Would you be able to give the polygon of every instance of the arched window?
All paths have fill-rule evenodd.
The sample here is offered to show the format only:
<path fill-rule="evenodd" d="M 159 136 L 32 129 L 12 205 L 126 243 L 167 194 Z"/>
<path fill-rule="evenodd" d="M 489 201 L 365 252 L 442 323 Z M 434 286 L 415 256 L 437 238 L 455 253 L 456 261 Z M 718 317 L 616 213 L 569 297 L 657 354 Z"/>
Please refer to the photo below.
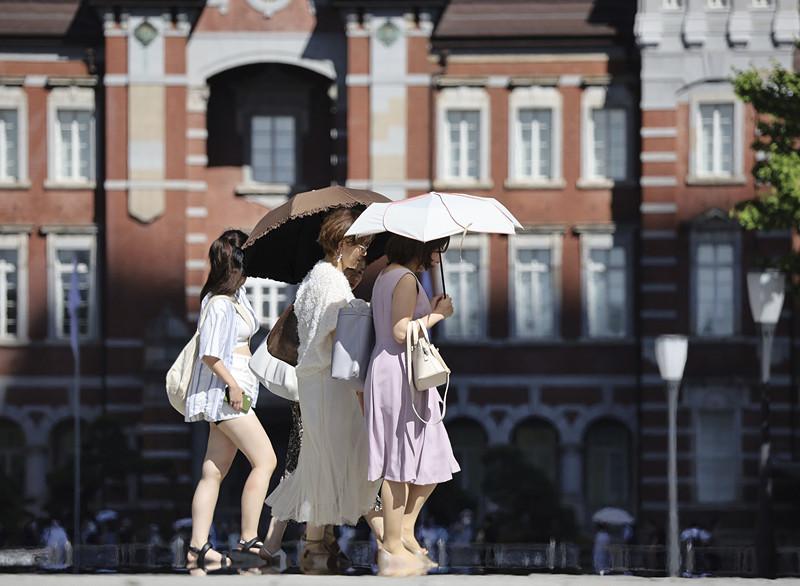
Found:
<path fill-rule="evenodd" d="M 559 442 L 558 433 L 554 426 L 545 420 L 536 418 L 529 418 L 518 424 L 513 433 L 513 442 L 523 453 L 529 463 L 543 472 L 556 488 L 558 487 L 559 474 L 558 467 L 559 462 L 558 453 L 558 446 Z"/>
<path fill-rule="evenodd" d="M 25 436 L 21 426 L 15 422 L 7 418 L 0 418 L 0 476 L 17 480 L 24 483 L 25 473 Z"/>
<path fill-rule="evenodd" d="M 586 499 L 590 511 L 609 506 L 627 508 L 631 503 L 631 493 L 632 463 L 630 434 L 626 426 L 614 420 L 601 420 L 592 423 L 584 436 L 586 476 Z"/>
<path fill-rule="evenodd" d="M 454 477 L 460 484 L 462 489 L 474 495 L 479 495 L 481 491 L 481 486 L 483 479 L 483 456 L 486 450 L 488 439 L 485 431 L 479 423 L 470 419 L 462 418 L 448 423 L 447 427 L 454 454 L 461 467 L 461 473 Z"/>

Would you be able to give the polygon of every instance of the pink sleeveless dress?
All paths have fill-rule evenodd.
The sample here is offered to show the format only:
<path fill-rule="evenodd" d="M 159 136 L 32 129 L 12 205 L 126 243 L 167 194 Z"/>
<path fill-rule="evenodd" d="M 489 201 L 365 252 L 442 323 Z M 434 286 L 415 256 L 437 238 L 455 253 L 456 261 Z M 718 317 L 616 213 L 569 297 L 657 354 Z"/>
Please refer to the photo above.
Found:
<path fill-rule="evenodd" d="M 409 388 L 406 371 L 406 346 L 396 342 L 392 334 L 392 298 L 394 290 L 401 277 L 412 271 L 398 268 L 379 275 L 374 285 L 371 304 L 376 338 L 376 342 L 366 377 L 365 392 L 365 412 L 369 446 L 368 480 L 381 479 L 423 485 L 447 482 L 460 468 L 454 457 L 448 434 L 442 422 L 428 425 L 418 419 L 412 407 L 412 399 L 420 416 L 427 420 L 436 421 L 442 416 L 436 388 L 421 392 Z M 430 302 L 424 289 L 420 285 L 414 315 L 416 319 L 431 312 Z"/>

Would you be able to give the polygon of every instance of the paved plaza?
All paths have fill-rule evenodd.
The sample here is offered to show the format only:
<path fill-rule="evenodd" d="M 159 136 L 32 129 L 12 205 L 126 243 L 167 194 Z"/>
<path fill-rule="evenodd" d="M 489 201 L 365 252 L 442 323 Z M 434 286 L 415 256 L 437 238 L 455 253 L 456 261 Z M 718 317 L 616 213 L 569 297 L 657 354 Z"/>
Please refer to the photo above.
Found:
<path fill-rule="evenodd" d="M 695 584 L 699 581 L 728 585 L 757 586 L 769 584 L 800 584 L 800 579 L 765 580 L 741 578 L 710 578 L 689 580 L 681 578 L 648 578 L 625 576 L 586 576 L 533 574 L 529 576 L 494 575 L 488 576 L 441 575 L 401 579 L 390 579 L 371 576 L 315 576 L 289 575 L 251 576 L 205 576 L 200 583 L 205 586 L 228 585 L 247 583 L 268 586 L 356 586 L 404 584 L 423 584 L 427 586 L 598 586 L 646 584 Z M 93 575 L 48 575 L 17 574 L 13 575 L 0 575 L 0 586 L 65 586 L 69 585 L 84 586 L 170 586 L 187 583 L 190 578 L 185 575 L 176 576 L 139 574 L 133 575 L 115 574 Z"/>

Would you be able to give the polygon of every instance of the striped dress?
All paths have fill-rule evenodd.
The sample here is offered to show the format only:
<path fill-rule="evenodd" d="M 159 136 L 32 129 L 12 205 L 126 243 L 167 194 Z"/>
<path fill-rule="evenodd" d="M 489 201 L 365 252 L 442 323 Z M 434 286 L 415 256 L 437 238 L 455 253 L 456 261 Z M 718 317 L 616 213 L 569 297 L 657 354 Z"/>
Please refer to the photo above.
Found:
<path fill-rule="evenodd" d="M 215 422 L 247 415 L 234 409 L 224 401 L 225 383 L 210 370 L 202 361 L 203 356 L 212 356 L 221 359 L 243 390 L 252 400 L 252 406 L 257 402 L 259 387 L 257 380 L 249 368 L 249 356 L 234 352 L 235 347 L 248 344 L 250 338 L 258 329 L 259 323 L 256 315 L 244 292 L 244 288 L 240 288 L 234 298 L 244 308 L 251 319 L 245 320 L 228 299 L 220 298 L 210 301 L 210 294 L 204 298 L 201 307 L 201 320 L 198 325 L 199 336 L 198 355 L 187 396 L 185 418 L 187 422 L 204 421 Z"/>

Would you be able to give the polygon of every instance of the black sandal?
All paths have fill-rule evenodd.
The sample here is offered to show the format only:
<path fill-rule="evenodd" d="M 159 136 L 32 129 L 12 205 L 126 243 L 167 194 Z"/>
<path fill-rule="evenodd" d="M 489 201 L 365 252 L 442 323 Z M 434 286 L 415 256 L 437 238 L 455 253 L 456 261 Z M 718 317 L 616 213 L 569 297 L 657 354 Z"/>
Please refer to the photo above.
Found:
<path fill-rule="evenodd" d="M 219 563 L 221 568 L 209 572 L 207 568 L 207 563 L 206 556 L 209 551 L 213 549 L 211 543 L 207 542 L 199 549 L 190 545 L 187 550 L 197 556 L 195 562 L 196 568 L 189 568 L 189 563 L 187 560 L 187 570 L 199 569 L 205 573 L 214 573 L 221 570 L 229 570 L 232 566 L 232 561 L 227 555 L 220 553 L 221 558 L 219 562 L 210 562 L 214 564 Z"/>
<path fill-rule="evenodd" d="M 256 548 L 261 549 L 265 545 L 256 537 L 246 541 L 240 539 L 238 543 L 238 548 L 230 551 L 230 557 L 237 568 L 248 569 L 259 567 L 265 563 L 258 553 L 251 552 L 251 549 Z"/>

